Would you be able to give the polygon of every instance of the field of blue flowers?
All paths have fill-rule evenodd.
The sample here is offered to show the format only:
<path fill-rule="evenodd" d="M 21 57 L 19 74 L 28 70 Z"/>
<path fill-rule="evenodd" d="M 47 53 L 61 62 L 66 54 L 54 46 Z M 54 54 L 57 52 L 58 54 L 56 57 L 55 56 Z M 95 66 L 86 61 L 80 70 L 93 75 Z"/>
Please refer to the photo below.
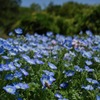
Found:
<path fill-rule="evenodd" d="M 96 35 L 93 35 L 88 29 L 84 35 L 81 31 L 77 37 L 76 35 L 72 36 L 65 36 L 58 34 L 53 34 L 52 32 L 48 32 L 44 35 L 40 35 L 36 33 L 33 35 L 28 34 L 28 33 L 24 36 L 22 35 L 22 31 L 19 27 L 18 29 L 15 29 L 16 36 L 14 37 L 14 33 L 12 32 L 9 34 L 11 37 L 7 39 L 0 38 L 0 100 L 100 100 L 100 36 Z"/>

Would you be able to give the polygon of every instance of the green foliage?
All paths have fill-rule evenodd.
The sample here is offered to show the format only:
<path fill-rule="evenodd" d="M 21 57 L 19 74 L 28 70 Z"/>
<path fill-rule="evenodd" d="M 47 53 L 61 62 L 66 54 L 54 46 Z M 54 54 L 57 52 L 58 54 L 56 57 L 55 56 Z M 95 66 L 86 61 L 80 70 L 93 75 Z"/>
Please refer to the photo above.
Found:
<path fill-rule="evenodd" d="M 56 15 L 56 16 L 60 14 L 61 5 L 54 5 L 53 1 L 52 3 L 51 1 L 46 8 L 45 11 L 46 9 L 47 13 L 54 15 Z"/>
<path fill-rule="evenodd" d="M 40 13 L 33 13 L 30 19 L 30 16 L 28 19 L 28 17 L 24 19 L 21 20 L 20 26 L 24 28 L 23 29 L 25 30 L 26 33 L 29 29 L 30 34 L 31 33 L 35 33 L 33 32 L 42 33 L 46 33 L 48 31 L 58 32 L 58 28 L 55 24 L 55 21 L 53 17 L 48 14 L 44 12 Z"/>
<path fill-rule="evenodd" d="M 18 16 L 19 8 L 21 1 L 22 0 L 8 0 L 5 2 L 4 0 L 0 0 L 0 27 L 4 28 L 4 29 L 7 33 L 11 28 L 11 27 L 15 22 L 17 18 L 16 16 Z"/>
<path fill-rule="evenodd" d="M 45 33 L 48 31 L 52 31 L 55 33 L 60 33 L 65 35 L 78 34 L 81 30 L 84 32 L 89 29 L 89 31 L 90 29 L 93 33 L 98 34 L 100 33 L 100 5 L 88 5 L 80 4 L 76 2 L 66 2 L 62 5 L 56 5 L 52 2 L 51 1 L 45 9 L 42 9 L 40 5 L 35 3 L 31 4 L 29 8 L 27 7 L 20 7 L 20 4 L 21 0 L 9 0 L 6 2 L 5 2 L 2 0 L 0 0 L 0 29 L 2 30 L 1 32 L 7 33 L 12 30 L 13 30 L 18 27 L 20 27 L 24 29 L 24 33 L 28 32 L 27 31 L 31 33 L 37 32 L 38 33 Z"/>
<path fill-rule="evenodd" d="M 31 10 L 36 12 L 40 12 L 41 10 L 41 6 L 40 5 L 36 3 L 32 3 L 30 7 Z"/>

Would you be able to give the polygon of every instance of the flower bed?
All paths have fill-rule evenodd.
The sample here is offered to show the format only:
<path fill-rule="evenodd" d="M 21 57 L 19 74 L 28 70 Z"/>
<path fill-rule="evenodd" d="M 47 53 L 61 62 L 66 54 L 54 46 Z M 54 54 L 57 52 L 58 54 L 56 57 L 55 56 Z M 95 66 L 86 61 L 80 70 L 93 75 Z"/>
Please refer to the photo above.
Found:
<path fill-rule="evenodd" d="M 5 39 L 0 38 L 0 96 L 1 100 L 55 100 L 100 100 L 100 36 L 92 35 L 93 34 L 89 31 L 88 30 L 86 35 L 84 36 L 80 34 L 79 36 L 68 36 L 66 37 L 62 35 L 58 34 L 55 35 L 51 32 L 49 32 L 45 35 L 41 35 L 37 34 L 31 35 L 27 34 L 23 36 L 19 34 L 22 34 L 22 30 L 18 30 L 16 29 L 15 31 L 18 35 L 17 37 Z M 11 32 L 10 35 L 12 35 Z"/>

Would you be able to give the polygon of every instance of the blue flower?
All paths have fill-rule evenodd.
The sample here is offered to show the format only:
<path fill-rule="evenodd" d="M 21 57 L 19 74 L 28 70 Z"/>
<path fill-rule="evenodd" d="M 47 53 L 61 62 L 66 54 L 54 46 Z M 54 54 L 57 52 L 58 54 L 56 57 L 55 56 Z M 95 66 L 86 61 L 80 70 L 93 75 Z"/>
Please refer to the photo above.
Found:
<path fill-rule="evenodd" d="M 69 100 L 65 98 L 59 98 L 61 99 L 57 99 L 60 100 Z"/>
<path fill-rule="evenodd" d="M 100 100 L 100 96 L 98 95 L 96 95 L 96 100 Z"/>
<path fill-rule="evenodd" d="M 10 70 L 9 66 L 7 65 L 9 64 L 6 64 L 2 65 L 3 70 L 6 71 Z"/>
<path fill-rule="evenodd" d="M 89 30 L 87 30 L 86 33 L 88 36 L 92 36 L 93 33 Z"/>
<path fill-rule="evenodd" d="M 74 69 L 78 72 L 82 72 L 83 70 L 83 69 L 76 65 L 75 67 L 74 65 Z"/>
<path fill-rule="evenodd" d="M 0 71 L 3 71 L 3 67 L 2 69 L 3 64 L 0 64 Z"/>
<path fill-rule="evenodd" d="M 36 64 L 35 60 L 34 59 L 30 59 L 30 57 L 25 54 L 21 55 L 22 57 L 23 58 L 29 63 L 32 64 Z"/>
<path fill-rule="evenodd" d="M 53 35 L 53 33 L 52 32 L 48 32 L 45 34 L 49 37 Z"/>
<path fill-rule="evenodd" d="M 9 53 L 9 55 L 16 56 L 17 54 L 17 52 L 13 50 L 10 50 Z"/>
<path fill-rule="evenodd" d="M 88 51 L 82 51 L 82 56 L 87 58 L 90 59 L 92 58 L 92 53 Z"/>
<path fill-rule="evenodd" d="M 85 70 L 88 72 L 93 72 L 95 70 L 93 69 L 92 69 L 87 66 L 85 66 Z"/>
<path fill-rule="evenodd" d="M 30 74 L 24 69 L 20 68 L 21 72 L 26 76 Z"/>
<path fill-rule="evenodd" d="M 43 58 L 43 56 L 41 54 L 37 53 L 34 55 L 34 58 Z"/>
<path fill-rule="evenodd" d="M 59 98 L 57 99 L 62 99 L 63 98 L 61 94 L 57 93 L 56 92 L 55 97 Z"/>
<path fill-rule="evenodd" d="M 94 57 L 94 60 L 99 63 L 100 61 L 99 57 Z"/>
<path fill-rule="evenodd" d="M 16 78 L 21 78 L 22 77 L 22 73 L 19 71 L 15 71 L 14 76 Z"/>
<path fill-rule="evenodd" d="M 2 47 L 0 47 L 0 55 L 4 53 L 4 48 Z"/>
<path fill-rule="evenodd" d="M 10 59 L 8 56 L 2 56 L 2 58 L 7 60 Z"/>
<path fill-rule="evenodd" d="M 13 74 L 7 74 L 5 77 L 6 80 L 13 80 L 14 76 Z"/>
<path fill-rule="evenodd" d="M 14 85 L 16 88 L 17 89 L 21 89 L 25 90 L 29 88 L 28 84 L 24 83 L 18 83 Z"/>
<path fill-rule="evenodd" d="M 24 100 L 22 98 L 18 97 L 17 100 Z"/>
<path fill-rule="evenodd" d="M 20 64 L 16 62 L 14 62 L 14 65 L 19 68 L 21 67 L 21 64 Z"/>
<path fill-rule="evenodd" d="M 66 76 L 70 77 L 74 75 L 76 73 L 74 71 L 70 70 L 66 72 L 65 71 Z"/>
<path fill-rule="evenodd" d="M 87 60 L 84 62 L 88 65 L 92 65 L 92 62 L 88 60 Z"/>
<path fill-rule="evenodd" d="M 20 55 L 23 57 L 21 58 L 25 58 L 23 59 L 27 60 L 31 58 L 25 54 Z"/>
<path fill-rule="evenodd" d="M 69 83 L 64 82 L 60 84 L 60 87 L 64 89 L 67 88 L 68 84 Z"/>
<path fill-rule="evenodd" d="M 6 92 L 14 95 L 16 91 L 16 88 L 14 86 L 8 85 L 2 88 L 6 91 Z"/>
<path fill-rule="evenodd" d="M 50 87 L 50 85 L 53 84 L 51 83 L 55 81 L 55 78 L 51 77 L 53 76 L 50 76 L 43 74 L 41 79 L 40 80 L 43 86 L 43 88 Z"/>
<path fill-rule="evenodd" d="M 96 87 L 100 90 L 100 86 Z"/>
<path fill-rule="evenodd" d="M 16 67 L 15 67 L 13 62 L 10 62 L 8 65 L 9 69 L 12 71 L 16 70 Z"/>
<path fill-rule="evenodd" d="M 40 64 L 44 64 L 44 62 L 38 59 L 34 59 L 35 61 L 35 63 Z"/>
<path fill-rule="evenodd" d="M 83 89 L 88 90 L 94 90 L 94 89 L 92 85 L 88 85 L 86 86 L 82 86 Z"/>
<path fill-rule="evenodd" d="M 86 79 L 89 83 L 98 84 L 100 83 L 96 80 L 91 79 L 93 78 L 86 78 Z"/>
<path fill-rule="evenodd" d="M 9 32 L 9 36 L 12 36 L 13 34 L 13 32 Z"/>
<path fill-rule="evenodd" d="M 48 61 L 48 66 L 52 69 L 56 70 L 57 68 L 55 65 L 49 62 Z"/>
<path fill-rule="evenodd" d="M 83 33 L 82 29 L 79 33 L 81 36 Z"/>
<path fill-rule="evenodd" d="M 50 76 L 54 76 L 54 73 L 47 70 L 43 70 L 43 73 L 44 71 L 46 75 Z"/>
<path fill-rule="evenodd" d="M 24 31 L 20 28 L 17 28 L 14 30 L 16 34 L 21 35 L 23 32 Z"/>

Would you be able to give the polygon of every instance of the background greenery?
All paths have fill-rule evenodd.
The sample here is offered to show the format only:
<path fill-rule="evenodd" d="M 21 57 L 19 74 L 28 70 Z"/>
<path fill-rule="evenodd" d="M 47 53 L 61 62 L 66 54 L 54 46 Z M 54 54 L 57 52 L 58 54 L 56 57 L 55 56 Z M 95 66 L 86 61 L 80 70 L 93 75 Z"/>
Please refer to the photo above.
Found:
<path fill-rule="evenodd" d="M 23 30 L 25 35 L 28 32 L 33 33 L 37 32 L 41 34 L 44 33 L 46 33 L 48 31 L 52 31 L 55 33 L 60 33 L 65 35 L 80 34 L 78 33 L 82 30 L 84 32 L 89 29 L 90 30 L 94 33 L 96 34 L 100 34 L 100 4 L 96 5 L 87 5 L 81 4 L 74 2 L 67 2 L 62 5 L 56 5 L 51 2 L 49 4 L 46 8 L 42 9 L 40 5 L 35 3 L 31 4 L 30 7 L 24 7 L 20 6 L 21 4 L 21 0 L 8 0 L 5 2 L 4 0 L 0 0 L 0 35 L 3 36 L 6 34 L 6 35 L 11 31 L 12 31 L 16 28 L 21 27 Z"/>

